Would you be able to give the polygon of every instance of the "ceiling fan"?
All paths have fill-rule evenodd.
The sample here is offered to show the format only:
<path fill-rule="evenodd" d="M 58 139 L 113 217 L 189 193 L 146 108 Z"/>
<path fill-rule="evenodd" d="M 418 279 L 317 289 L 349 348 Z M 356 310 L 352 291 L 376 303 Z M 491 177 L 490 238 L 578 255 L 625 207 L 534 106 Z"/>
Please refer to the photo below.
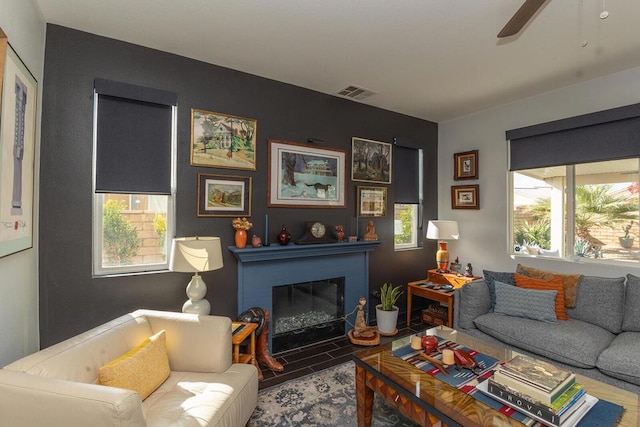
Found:
<path fill-rule="evenodd" d="M 547 0 L 526 0 L 523 4 L 507 23 L 497 36 L 499 38 L 505 38 L 516 34 L 520 31 Z"/>

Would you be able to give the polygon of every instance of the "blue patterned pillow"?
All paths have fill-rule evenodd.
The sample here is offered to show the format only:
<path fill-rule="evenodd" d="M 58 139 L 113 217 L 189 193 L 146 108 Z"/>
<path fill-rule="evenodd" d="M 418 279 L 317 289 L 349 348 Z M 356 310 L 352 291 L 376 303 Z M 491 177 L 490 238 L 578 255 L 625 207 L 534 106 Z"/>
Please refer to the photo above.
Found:
<path fill-rule="evenodd" d="M 520 317 L 551 323 L 557 323 L 557 318 L 555 308 L 555 300 L 557 291 L 553 290 L 537 290 L 520 288 L 497 281 L 495 281 L 496 302 L 494 312 L 498 314 Z"/>
<path fill-rule="evenodd" d="M 503 283 L 515 286 L 515 282 L 514 273 L 506 272 L 498 272 L 483 270 L 484 278 L 486 283 L 488 287 L 491 300 L 491 311 L 494 311 L 495 305 L 495 289 L 494 285 L 495 281 L 499 281 Z"/>

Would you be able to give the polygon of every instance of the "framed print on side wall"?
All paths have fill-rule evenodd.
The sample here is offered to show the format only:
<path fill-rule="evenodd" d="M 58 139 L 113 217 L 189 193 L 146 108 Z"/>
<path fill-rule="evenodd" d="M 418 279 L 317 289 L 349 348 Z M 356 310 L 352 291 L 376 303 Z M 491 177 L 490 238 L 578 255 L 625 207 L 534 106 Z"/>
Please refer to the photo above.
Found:
<path fill-rule="evenodd" d="M 454 180 L 474 179 L 478 179 L 478 150 L 468 151 L 469 152 L 454 153 Z"/>
<path fill-rule="evenodd" d="M 192 166 L 199 166 L 248 170 L 256 171 L 256 146 L 257 120 L 197 109 L 191 109 L 191 152 L 190 161 Z"/>
<path fill-rule="evenodd" d="M 31 248 L 33 244 L 33 210 L 35 131 L 37 104 L 37 82 L 10 45 L 7 46 L 3 80 L 2 109 L 0 120 L 0 241 L 0 257 Z"/>
<path fill-rule="evenodd" d="M 452 209 L 479 209 L 479 185 L 469 185 L 465 186 L 452 186 L 451 191 Z"/>
<path fill-rule="evenodd" d="M 392 148 L 392 144 L 355 137 L 354 137 L 352 139 L 352 158 L 351 177 L 353 181 L 359 181 L 383 184 L 391 184 Z"/>
<path fill-rule="evenodd" d="M 206 174 L 198 174 L 198 198 L 197 217 L 247 217 L 251 216 L 251 206 L 252 178 L 243 176 L 220 175 Z"/>
<path fill-rule="evenodd" d="M 362 217 L 384 217 L 387 213 L 387 187 L 380 187 L 358 186 L 357 189 L 357 216 Z"/>
<path fill-rule="evenodd" d="M 277 140 L 268 140 L 269 154 L 268 183 L 268 206 L 273 207 L 339 208 L 344 208 L 346 204 L 345 198 L 346 178 L 345 174 L 346 164 L 346 152 L 340 149 L 330 148 Z"/>

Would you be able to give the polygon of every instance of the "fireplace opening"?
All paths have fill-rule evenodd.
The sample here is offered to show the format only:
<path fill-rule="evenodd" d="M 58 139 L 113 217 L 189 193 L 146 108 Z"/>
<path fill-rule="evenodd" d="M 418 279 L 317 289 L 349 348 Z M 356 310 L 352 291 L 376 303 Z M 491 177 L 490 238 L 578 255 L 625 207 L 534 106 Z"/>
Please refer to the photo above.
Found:
<path fill-rule="evenodd" d="M 272 352 L 276 353 L 345 335 L 344 306 L 344 295 L 345 277 L 327 279 L 272 287 L 272 315 L 274 332 L 272 336 Z"/>

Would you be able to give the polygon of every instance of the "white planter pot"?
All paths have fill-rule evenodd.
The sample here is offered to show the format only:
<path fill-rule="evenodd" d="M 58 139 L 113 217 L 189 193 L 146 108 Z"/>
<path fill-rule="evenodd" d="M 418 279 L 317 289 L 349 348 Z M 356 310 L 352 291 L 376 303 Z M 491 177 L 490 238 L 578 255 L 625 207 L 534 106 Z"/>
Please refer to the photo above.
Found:
<path fill-rule="evenodd" d="M 384 335 L 394 335 L 398 332 L 396 328 L 399 310 L 397 306 L 393 306 L 393 310 L 389 311 L 385 311 L 380 308 L 382 307 L 380 304 L 376 306 L 376 314 L 377 326 L 380 333 Z"/>

